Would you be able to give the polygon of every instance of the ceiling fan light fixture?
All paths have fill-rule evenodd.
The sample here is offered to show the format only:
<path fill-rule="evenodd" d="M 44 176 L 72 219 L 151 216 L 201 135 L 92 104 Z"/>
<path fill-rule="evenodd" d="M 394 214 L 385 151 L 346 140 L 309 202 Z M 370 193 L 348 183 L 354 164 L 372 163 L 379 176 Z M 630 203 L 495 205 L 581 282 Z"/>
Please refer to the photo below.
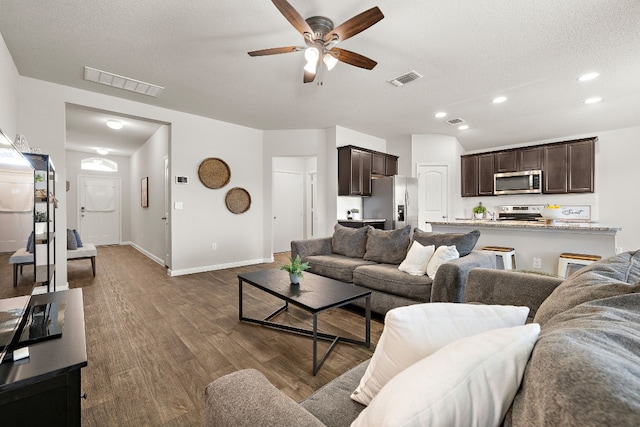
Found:
<path fill-rule="evenodd" d="M 305 50 L 305 60 L 309 63 L 313 62 L 317 62 L 317 60 L 319 56 L 319 52 L 317 48 L 313 47 L 310 47 Z"/>
<path fill-rule="evenodd" d="M 338 62 L 338 59 L 331 54 L 330 53 L 326 53 L 323 57 L 323 61 L 327 67 L 329 71 L 333 69 Z"/>

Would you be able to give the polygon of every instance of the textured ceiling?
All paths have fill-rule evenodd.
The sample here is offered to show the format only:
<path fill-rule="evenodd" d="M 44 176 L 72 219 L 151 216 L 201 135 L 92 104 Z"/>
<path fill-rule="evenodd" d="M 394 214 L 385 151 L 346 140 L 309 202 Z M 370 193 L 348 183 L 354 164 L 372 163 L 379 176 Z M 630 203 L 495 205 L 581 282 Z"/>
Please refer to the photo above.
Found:
<path fill-rule="evenodd" d="M 456 136 L 467 150 L 576 135 L 640 124 L 640 0 L 378 0 L 354 1 L 289 0 L 302 16 L 325 15 L 338 24 L 373 6 L 379 6 L 386 18 L 338 46 L 375 59 L 379 64 L 372 72 L 343 64 L 324 74 L 324 85 L 302 84 L 303 53 L 249 58 L 248 51 L 272 47 L 302 44 L 302 38 L 270 1 L 192 0 L 185 2 L 165 0 L 108 1 L 0 0 L 0 30 L 21 75 L 205 116 L 260 129 L 293 129 L 322 128 L 338 125 L 386 139 L 414 134 L 439 133 Z M 82 80 L 85 65 L 166 87 L 157 100 Z M 387 81 L 414 69 L 425 77 L 398 89 Z M 592 69 L 602 73 L 597 80 L 578 84 L 576 77 Z M 471 126 L 464 132 L 447 124 L 443 120 L 461 117 Z M 584 105 L 581 100 L 594 95 L 604 98 L 600 104 Z M 496 95 L 507 95 L 509 101 L 495 106 L 489 101 Z M 434 113 L 441 110 L 449 112 L 447 119 L 434 119 Z"/>

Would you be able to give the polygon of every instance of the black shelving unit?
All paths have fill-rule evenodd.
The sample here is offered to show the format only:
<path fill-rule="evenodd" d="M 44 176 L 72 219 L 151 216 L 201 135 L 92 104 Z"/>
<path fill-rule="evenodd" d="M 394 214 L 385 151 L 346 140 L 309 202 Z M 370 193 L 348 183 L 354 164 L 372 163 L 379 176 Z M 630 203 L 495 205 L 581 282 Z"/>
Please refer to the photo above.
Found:
<path fill-rule="evenodd" d="M 56 251 L 55 247 L 56 237 L 56 210 L 55 191 L 56 171 L 50 156 L 45 154 L 23 153 L 26 159 L 30 161 L 34 169 L 34 206 L 33 210 L 34 250 L 34 279 L 37 285 L 47 286 L 47 292 L 56 291 L 55 271 L 56 261 Z M 44 223 L 43 230 L 40 230 L 40 226 L 36 227 L 36 212 L 45 212 L 48 220 Z"/>

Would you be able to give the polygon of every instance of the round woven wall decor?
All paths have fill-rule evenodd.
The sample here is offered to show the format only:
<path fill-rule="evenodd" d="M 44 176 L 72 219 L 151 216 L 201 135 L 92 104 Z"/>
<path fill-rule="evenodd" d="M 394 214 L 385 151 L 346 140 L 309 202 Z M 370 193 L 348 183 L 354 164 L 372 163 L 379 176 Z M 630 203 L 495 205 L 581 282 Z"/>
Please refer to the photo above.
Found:
<path fill-rule="evenodd" d="M 207 187 L 213 189 L 217 189 L 226 185 L 230 180 L 231 175 L 229 166 L 222 160 L 218 158 L 206 158 L 200 165 L 198 171 L 198 175 L 201 182 Z"/>
<path fill-rule="evenodd" d="M 245 212 L 250 209 L 251 202 L 251 198 L 249 193 L 244 189 L 239 187 L 235 187 L 228 191 L 225 198 L 225 202 L 228 210 L 235 214 L 240 214 Z"/>

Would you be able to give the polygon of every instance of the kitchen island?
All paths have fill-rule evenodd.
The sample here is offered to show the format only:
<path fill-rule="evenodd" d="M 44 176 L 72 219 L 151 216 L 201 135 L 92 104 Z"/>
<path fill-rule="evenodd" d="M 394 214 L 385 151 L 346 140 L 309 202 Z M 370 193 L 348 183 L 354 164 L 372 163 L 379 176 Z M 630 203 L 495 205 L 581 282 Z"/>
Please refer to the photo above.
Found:
<path fill-rule="evenodd" d="M 522 270 L 534 270 L 534 258 L 540 258 L 540 267 L 535 270 L 552 274 L 557 274 L 558 260 L 561 253 L 574 253 L 599 255 L 605 258 L 617 253 L 616 236 L 621 228 L 616 226 L 587 221 L 503 221 L 458 219 L 451 221 L 439 221 L 429 222 L 434 232 L 453 232 L 462 233 L 477 229 L 482 232 L 475 248 L 480 249 L 485 246 L 502 246 L 515 248 L 517 269 Z"/>

